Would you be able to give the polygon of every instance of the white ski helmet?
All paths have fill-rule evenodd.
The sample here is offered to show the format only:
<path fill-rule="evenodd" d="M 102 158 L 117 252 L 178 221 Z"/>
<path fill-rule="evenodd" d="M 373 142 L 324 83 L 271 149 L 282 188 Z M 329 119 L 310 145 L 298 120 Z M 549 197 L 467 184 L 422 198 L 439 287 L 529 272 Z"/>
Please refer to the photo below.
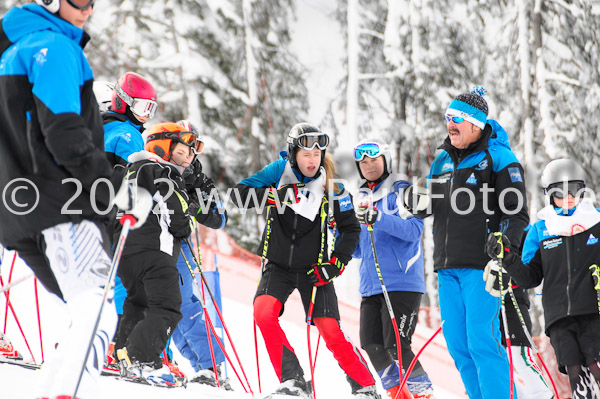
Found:
<path fill-rule="evenodd" d="M 288 134 L 287 140 L 288 148 L 288 157 L 290 164 L 294 169 L 298 170 L 296 158 L 296 154 L 299 148 L 310 150 L 317 146 L 321 151 L 321 162 L 320 166 L 323 166 L 325 161 L 325 153 L 329 143 L 329 137 L 327 133 L 322 132 L 317 126 L 304 122 L 296 124 L 292 127 Z"/>
<path fill-rule="evenodd" d="M 545 194 L 549 197 L 556 194 L 552 190 L 559 190 L 563 189 L 563 186 L 568 186 L 569 193 L 574 196 L 578 192 L 582 197 L 584 192 L 582 191 L 585 187 L 585 172 L 578 163 L 570 159 L 557 159 L 548 163 L 544 169 L 541 178 L 541 183 Z M 563 191 L 557 191 L 558 194 Z"/>
<path fill-rule="evenodd" d="M 114 88 L 114 84 L 106 81 L 93 81 L 93 91 L 99 106 L 100 111 L 103 112 L 108 110 L 112 102 L 112 97 Z"/>
<path fill-rule="evenodd" d="M 364 177 L 360 169 L 359 162 L 366 156 L 372 158 L 376 158 L 383 155 L 384 161 L 384 174 L 390 174 L 392 170 L 392 159 L 389 145 L 380 139 L 374 138 L 365 138 L 358 142 L 354 148 L 353 153 L 354 158 L 360 177 L 364 179 Z"/>

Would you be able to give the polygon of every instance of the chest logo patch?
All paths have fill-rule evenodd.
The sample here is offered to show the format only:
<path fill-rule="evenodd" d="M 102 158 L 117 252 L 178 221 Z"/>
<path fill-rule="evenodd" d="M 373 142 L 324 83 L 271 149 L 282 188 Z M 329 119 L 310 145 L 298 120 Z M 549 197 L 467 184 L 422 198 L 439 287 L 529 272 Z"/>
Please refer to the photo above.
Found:
<path fill-rule="evenodd" d="M 473 172 L 466 181 L 466 184 L 473 185 L 477 185 L 477 180 Z"/>
<path fill-rule="evenodd" d="M 592 234 L 590 234 L 588 239 L 586 245 L 589 246 L 597 244 L 599 240 Z"/>
<path fill-rule="evenodd" d="M 479 171 L 483 171 L 483 170 L 487 169 L 488 165 L 488 161 L 487 159 L 483 159 L 485 160 L 481 161 L 475 169 L 475 170 Z"/>

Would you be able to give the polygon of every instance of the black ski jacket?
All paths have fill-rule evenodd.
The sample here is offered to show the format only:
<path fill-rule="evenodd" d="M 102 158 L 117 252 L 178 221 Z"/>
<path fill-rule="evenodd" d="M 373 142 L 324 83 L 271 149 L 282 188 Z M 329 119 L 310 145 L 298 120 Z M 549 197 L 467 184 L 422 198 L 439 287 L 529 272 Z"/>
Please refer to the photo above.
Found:
<path fill-rule="evenodd" d="M 450 144 L 449 137 L 441 147 L 442 151 L 432 163 L 428 182 L 431 192 L 432 201 L 434 246 L 434 270 L 457 268 L 483 269 L 490 259 L 485 252 L 485 242 L 489 232 L 503 231 L 512 243 L 520 243 L 523 232 L 529 221 L 523 170 L 516 157 L 510 149 L 507 132 L 495 121 L 489 119 L 479 139 L 464 150 L 457 149 Z"/>
<path fill-rule="evenodd" d="M 13 7 L 0 22 L 0 129 L 2 140 L 0 147 L 0 185 L 5 191 L 0 206 L 0 242 L 10 249 L 20 240 L 34 235 L 44 229 L 65 222 L 78 222 L 84 219 L 106 222 L 106 217 L 100 217 L 110 206 L 108 181 L 112 176 L 112 170 L 104 152 L 104 134 L 97 102 L 92 90 L 93 74 L 82 49 L 90 38 L 83 30 L 52 14 L 37 4 L 27 4 L 20 8 Z"/>
<path fill-rule="evenodd" d="M 153 198 L 153 208 L 146 221 L 140 228 L 131 231 L 126 241 L 123 255 L 129 255 L 150 250 L 159 250 L 175 257 L 179 256 L 182 239 L 189 236 L 191 232 L 191 220 L 187 212 L 189 199 L 185 188 L 185 184 L 179 171 L 175 165 L 161 160 L 152 153 L 144 151 L 131 155 L 130 160 L 135 157 L 135 162 L 128 165 L 126 175 L 128 181 L 134 180 L 137 185 L 148 190 Z M 122 225 L 118 222 L 114 235 L 115 243 L 120 234 Z"/>

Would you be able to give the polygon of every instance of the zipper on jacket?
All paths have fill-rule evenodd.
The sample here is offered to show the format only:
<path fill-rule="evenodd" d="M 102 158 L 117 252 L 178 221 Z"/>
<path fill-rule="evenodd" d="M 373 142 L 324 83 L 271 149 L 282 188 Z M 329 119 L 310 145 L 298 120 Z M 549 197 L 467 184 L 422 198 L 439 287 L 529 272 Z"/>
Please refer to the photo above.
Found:
<path fill-rule="evenodd" d="M 567 266 L 567 285 L 566 289 L 567 299 L 567 315 L 568 317 L 571 313 L 571 301 L 569 293 L 569 289 L 571 280 L 571 264 L 570 260 L 571 256 L 570 246 L 571 242 L 570 237 L 565 237 L 565 241 L 567 258 L 566 262 Z"/>
<path fill-rule="evenodd" d="M 32 128 L 32 124 L 31 111 L 27 109 L 26 114 L 27 123 L 26 121 L 26 136 L 28 149 L 32 164 L 33 174 L 37 174 L 38 170 L 37 162 L 34 151 L 33 147 Z"/>
<path fill-rule="evenodd" d="M 291 240 L 290 252 L 289 256 L 288 263 L 290 270 L 292 267 L 292 260 L 295 242 L 296 231 L 298 218 L 298 216 L 294 211 L 294 220 L 292 233 Z"/>

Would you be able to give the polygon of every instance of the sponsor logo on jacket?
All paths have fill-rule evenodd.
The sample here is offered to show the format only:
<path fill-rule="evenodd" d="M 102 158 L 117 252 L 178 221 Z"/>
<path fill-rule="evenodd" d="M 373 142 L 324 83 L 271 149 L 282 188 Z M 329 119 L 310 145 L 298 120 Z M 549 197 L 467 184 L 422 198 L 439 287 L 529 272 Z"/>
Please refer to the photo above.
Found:
<path fill-rule="evenodd" d="M 483 171 L 483 170 L 487 169 L 488 165 L 488 161 L 489 160 L 485 159 L 479 163 L 475 169 L 475 170 L 479 171 Z"/>
<path fill-rule="evenodd" d="M 599 240 L 592 234 L 590 234 L 587 241 L 586 245 L 589 246 L 597 244 Z"/>
<path fill-rule="evenodd" d="M 511 167 L 509 168 L 508 169 L 509 175 L 513 183 L 522 182 L 524 182 L 523 181 L 519 168 L 515 167 Z"/>
<path fill-rule="evenodd" d="M 552 239 L 550 239 L 543 242 L 543 248 L 546 249 L 552 249 L 557 247 L 563 243 L 563 239 L 560 237 Z"/>

